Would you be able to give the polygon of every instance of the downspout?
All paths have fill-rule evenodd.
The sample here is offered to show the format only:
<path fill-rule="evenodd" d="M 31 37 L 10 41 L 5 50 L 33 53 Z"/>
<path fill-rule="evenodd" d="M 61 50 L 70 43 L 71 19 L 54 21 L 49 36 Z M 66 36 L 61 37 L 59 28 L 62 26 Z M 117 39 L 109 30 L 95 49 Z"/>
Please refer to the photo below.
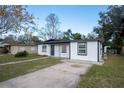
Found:
<path fill-rule="evenodd" d="M 61 58 L 61 53 L 60 55 L 61 50 L 60 52 L 60 46 L 62 45 L 58 44 L 59 48 L 59 58 Z"/>
<path fill-rule="evenodd" d="M 97 58 L 98 60 L 97 61 L 99 62 L 99 41 L 97 41 Z"/>
<path fill-rule="evenodd" d="M 69 59 L 71 59 L 71 41 L 69 44 Z"/>

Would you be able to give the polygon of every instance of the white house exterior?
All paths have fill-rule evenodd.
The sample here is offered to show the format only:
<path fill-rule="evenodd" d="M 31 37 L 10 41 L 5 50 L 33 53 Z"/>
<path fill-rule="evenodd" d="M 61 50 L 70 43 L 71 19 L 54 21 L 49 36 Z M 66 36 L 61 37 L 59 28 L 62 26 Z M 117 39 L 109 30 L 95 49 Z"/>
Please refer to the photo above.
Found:
<path fill-rule="evenodd" d="M 83 60 L 97 62 L 101 62 L 102 60 L 102 42 L 101 44 L 100 40 L 84 40 L 86 41 L 80 40 L 72 41 L 56 40 L 50 40 L 43 42 L 39 45 L 38 46 L 38 54 L 40 55 L 44 55 L 57 57 L 66 58 L 72 59 Z"/>

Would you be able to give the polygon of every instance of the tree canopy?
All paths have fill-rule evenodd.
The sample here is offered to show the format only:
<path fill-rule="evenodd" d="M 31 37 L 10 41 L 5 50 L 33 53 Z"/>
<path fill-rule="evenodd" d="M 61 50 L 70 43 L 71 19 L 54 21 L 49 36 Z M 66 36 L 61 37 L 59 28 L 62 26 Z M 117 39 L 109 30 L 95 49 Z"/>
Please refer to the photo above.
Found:
<path fill-rule="evenodd" d="M 59 19 L 57 15 L 53 13 L 49 14 L 46 18 L 46 22 L 45 27 L 43 27 L 40 31 L 39 29 L 39 34 L 40 36 L 43 40 L 56 39 L 60 38 L 61 31 L 59 30 L 59 26 L 60 24 Z"/>
<path fill-rule="evenodd" d="M 12 31 L 16 32 L 24 30 L 22 31 L 24 31 L 26 27 L 30 26 L 30 27 L 35 24 L 33 19 L 34 19 L 33 15 L 29 14 L 26 10 L 26 6 L 16 5 L 1 5 L 0 8 L 0 35 L 1 35 L 8 32 Z"/>
<path fill-rule="evenodd" d="M 85 37 L 87 36 L 80 34 L 82 33 L 74 33 L 70 30 L 72 29 L 68 29 L 67 31 L 63 32 L 63 39 L 66 40 L 79 40 L 87 38 Z"/>
<path fill-rule="evenodd" d="M 98 24 L 98 26 L 94 28 L 94 32 L 98 34 L 99 37 L 103 39 L 104 43 L 104 45 L 110 44 L 109 43 L 110 39 L 111 40 L 113 44 L 111 45 L 115 45 L 113 47 L 117 48 L 121 48 L 121 46 L 122 46 L 124 42 L 123 43 L 124 35 L 124 8 L 123 4 L 122 6 L 114 5 L 116 6 L 109 6 L 107 12 L 101 12 L 99 13 L 100 19 L 98 21 L 99 26 Z"/>

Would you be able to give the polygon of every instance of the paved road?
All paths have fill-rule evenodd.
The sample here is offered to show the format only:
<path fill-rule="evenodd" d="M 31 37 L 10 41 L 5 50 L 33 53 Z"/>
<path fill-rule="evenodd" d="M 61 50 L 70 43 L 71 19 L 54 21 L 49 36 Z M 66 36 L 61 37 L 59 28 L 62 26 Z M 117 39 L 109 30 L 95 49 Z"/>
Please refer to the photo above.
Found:
<path fill-rule="evenodd" d="M 93 65 L 89 64 L 82 64 L 78 63 L 64 62 L 65 63 L 61 63 L 47 68 L 36 71 L 25 75 L 14 78 L 7 81 L 1 82 L 0 85 L 1 89 L 2 87 L 9 88 L 18 88 L 16 87 L 23 88 L 44 88 L 42 87 L 47 88 L 72 88 L 72 87 L 74 88 L 78 86 L 80 78 L 80 75 L 84 75 L 88 69 Z"/>

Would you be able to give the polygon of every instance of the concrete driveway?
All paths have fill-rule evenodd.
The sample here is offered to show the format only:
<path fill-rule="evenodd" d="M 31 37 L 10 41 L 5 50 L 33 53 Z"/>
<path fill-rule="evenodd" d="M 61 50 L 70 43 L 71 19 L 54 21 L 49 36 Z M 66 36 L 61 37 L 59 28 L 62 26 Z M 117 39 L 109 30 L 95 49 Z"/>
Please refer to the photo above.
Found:
<path fill-rule="evenodd" d="M 93 65 L 89 64 L 85 64 L 87 63 L 83 64 L 79 63 L 63 62 L 65 63 L 61 63 L 47 68 L 43 69 L 30 73 L 29 73 L 25 75 L 14 78 L 7 81 L 1 82 L 0 85 L 1 89 L 2 87 L 9 88 L 18 88 L 16 87 L 23 88 L 44 88 L 42 87 L 47 88 L 69 88 L 74 87 L 72 88 L 78 87 L 79 82 L 80 78 L 80 75 L 84 75 L 88 69 Z"/>

